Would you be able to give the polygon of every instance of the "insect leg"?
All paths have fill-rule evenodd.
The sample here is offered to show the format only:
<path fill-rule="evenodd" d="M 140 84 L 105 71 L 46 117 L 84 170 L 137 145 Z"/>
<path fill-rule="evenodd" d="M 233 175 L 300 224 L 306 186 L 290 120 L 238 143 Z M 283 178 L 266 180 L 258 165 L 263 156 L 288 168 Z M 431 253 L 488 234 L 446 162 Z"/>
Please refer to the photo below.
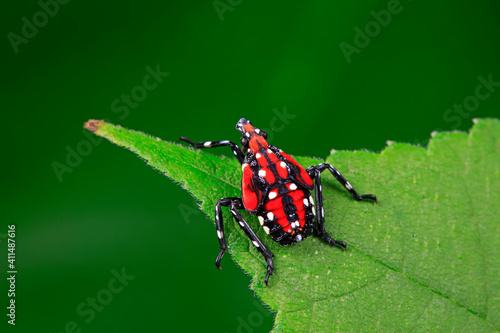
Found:
<path fill-rule="evenodd" d="M 372 200 L 377 204 L 377 199 L 375 195 L 369 194 L 365 194 L 359 195 L 356 191 L 340 172 L 330 164 L 322 163 L 318 165 L 308 168 L 307 171 L 312 178 L 316 175 L 316 171 L 322 172 L 327 169 L 329 170 L 336 179 L 351 195 L 355 199 L 359 201 L 366 199 Z"/>
<path fill-rule="evenodd" d="M 239 213 L 236 209 L 244 209 L 244 207 L 241 198 L 235 198 L 231 203 L 230 210 L 233 216 L 244 231 L 249 239 L 251 240 L 253 245 L 261 252 L 264 257 L 266 261 L 267 267 L 267 272 L 264 281 L 267 286 L 268 284 L 269 276 L 273 274 L 274 266 L 272 259 L 274 256 L 272 252 L 264 245 L 251 228 L 248 224 Z"/>
<path fill-rule="evenodd" d="M 233 153 L 241 164 L 243 164 L 243 161 L 245 156 L 244 155 L 237 144 L 233 142 L 228 140 L 216 141 L 208 141 L 196 143 L 193 141 L 185 137 L 180 137 L 178 140 L 183 141 L 188 143 L 196 148 L 211 148 L 225 146 L 229 146 L 231 149 Z"/>
<path fill-rule="evenodd" d="M 250 227 L 237 210 L 244 208 L 241 198 L 231 197 L 227 198 L 223 198 L 218 201 L 215 208 L 215 214 L 217 234 L 221 250 L 218 255 L 215 264 L 217 268 L 221 269 L 220 264 L 221 259 L 227 248 L 224 231 L 223 222 L 223 218 L 221 210 L 221 206 L 230 207 L 230 210 L 233 216 L 257 249 L 263 254 L 267 264 L 267 272 L 264 282 L 268 284 L 269 277 L 272 273 L 274 267 L 272 259 L 275 256 L 265 246 Z"/>
<path fill-rule="evenodd" d="M 234 198 L 228 197 L 230 198 L 223 198 L 218 201 L 215 206 L 215 217 L 217 233 L 218 238 L 220 247 L 220 251 L 216 259 L 215 264 L 218 269 L 221 269 L 220 264 L 222 257 L 227 249 L 227 246 L 225 238 L 223 222 L 223 217 L 221 209 L 221 206 L 229 207 L 231 205 L 231 201 L 238 198 Z"/>
<path fill-rule="evenodd" d="M 316 216 L 318 231 L 321 236 L 325 239 L 325 241 L 331 245 L 342 247 L 345 251 L 347 248 L 346 242 L 339 241 L 332 238 L 327 232 L 325 228 L 324 208 L 323 201 L 321 179 L 321 172 L 319 168 L 312 167 L 307 170 L 309 173 L 312 179 L 315 179 L 315 186 Z"/>

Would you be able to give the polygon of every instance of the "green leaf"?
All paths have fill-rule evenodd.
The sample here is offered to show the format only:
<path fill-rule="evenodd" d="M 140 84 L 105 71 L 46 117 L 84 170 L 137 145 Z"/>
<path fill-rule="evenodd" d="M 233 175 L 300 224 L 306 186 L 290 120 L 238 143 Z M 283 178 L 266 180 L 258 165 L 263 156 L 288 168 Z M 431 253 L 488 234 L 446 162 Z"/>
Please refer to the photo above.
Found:
<path fill-rule="evenodd" d="M 426 149 L 403 143 L 391 143 L 380 153 L 361 151 L 336 151 L 325 160 L 336 166 L 359 192 L 376 194 L 380 204 L 354 201 L 328 172 L 324 173 L 323 188 L 325 200 L 326 228 L 334 237 L 349 244 L 346 252 L 325 244 L 318 236 L 289 247 L 283 247 L 266 236 L 255 217 L 246 212 L 242 214 L 275 256 L 275 270 L 268 287 L 264 286 L 265 262 L 226 210 L 224 215 L 230 253 L 238 264 L 253 277 L 252 288 L 277 314 L 274 332 L 387 331 L 444 331 L 487 332 L 500 330 L 500 121 L 492 119 L 478 119 L 469 134 L 458 132 L 434 134 Z M 200 201 L 202 209 L 213 219 L 213 207 L 219 198 L 240 195 L 241 168 L 235 159 L 217 156 L 99 121 L 89 121 L 85 127 L 101 136 L 138 154 L 152 166 L 182 185 Z M 296 158 L 305 167 L 321 163 L 320 159 Z M 214 260 L 218 249 L 214 230 Z"/>

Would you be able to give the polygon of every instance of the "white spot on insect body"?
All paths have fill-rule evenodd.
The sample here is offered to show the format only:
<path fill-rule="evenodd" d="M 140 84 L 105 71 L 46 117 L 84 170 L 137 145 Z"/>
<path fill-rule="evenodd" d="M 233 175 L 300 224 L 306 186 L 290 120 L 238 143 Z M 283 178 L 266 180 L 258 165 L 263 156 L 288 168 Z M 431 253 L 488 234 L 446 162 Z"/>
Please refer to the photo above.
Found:
<path fill-rule="evenodd" d="M 322 185 L 319 186 L 319 191 L 322 191 Z"/>
<path fill-rule="evenodd" d="M 346 189 L 351 190 L 352 190 L 352 187 L 349 182 L 345 182 L 347 183 L 345 185 Z"/>
<path fill-rule="evenodd" d="M 270 233 L 270 229 L 266 226 L 263 226 L 263 228 L 266 234 L 269 234 Z"/>
<path fill-rule="evenodd" d="M 291 183 L 289 187 L 290 191 L 291 189 L 292 191 L 297 189 L 297 188 L 296 184 L 292 183 Z"/>
<path fill-rule="evenodd" d="M 261 158 L 262 156 L 260 153 L 256 153 L 256 158 Z"/>
<path fill-rule="evenodd" d="M 272 212 L 268 212 L 267 215 L 268 220 L 272 221 L 274 218 L 274 214 Z"/>
<path fill-rule="evenodd" d="M 268 148 L 267 151 L 268 154 L 272 155 L 273 154 L 272 150 Z"/>
<path fill-rule="evenodd" d="M 237 151 L 233 151 L 234 155 L 237 155 Z"/>
<path fill-rule="evenodd" d="M 206 147 L 210 147 L 212 143 L 211 141 L 208 141 L 204 143 L 205 148 Z"/>
<path fill-rule="evenodd" d="M 324 208 L 323 206 L 321 210 L 322 216 L 324 216 Z"/>
<path fill-rule="evenodd" d="M 250 138 L 250 133 L 246 132 L 248 133 L 245 133 L 246 137 Z"/>
<path fill-rule="evenodd" d="M 310 201 L 313 206 L 314 204 L 314 202 L 312 196 L 310 196 L 309 198 L 309 202 Z"/>
<path fill-rule="evenodd" d="M 262 216 L 258 216 L 258 219 L 261 226 L 264 224 L 264 218 Z"/>
<path fill-rule="evenodd" d="M 223 232 L 219 230 L 217 230 L 217 234 L 219 239 L 222 239 L 223 237 Z"/>
<path fill-rule="evenodd" d="M 304 204 L 304 206 L 308 206 L 309 204 L 309 200 L 308 202 L 307 198 L 304 198 L 303 202 Z"/>
<path fill-rule="evenodd" d="M 276 191 L 271 191 L 269 194 L 269 199 L 273 199 L 277 197 L 277 195 Z"/>
<path fill-rule="evenodd" d="M 260 129 L 255 129 L 255 132 L 258 134 L 260 134 Z"/>
<path fill-rule="evenodd" d="M 258 175 L 262 177 L 265 177 L 266 175 L 266 171 L 262 169 L 260 171 L 259 169 Z"/>
<path fill-rule="evenodd" d="M 220 141 L 220 144 L 227 144 L 230 142 L 227 140 L 223 140 L 225 141 Z"/>
<path fill-rule="evenodd" d="M 244 227 L 244 223 L 241 221 L 239 221 L 240 226 L 243 227 Z"/>
<path fill-rule="evenodd" d="M 280 162 L 280 167 L 283 167 L 281 168 L 286 169 L 286 163 L 283 161 Z"/>
<path fill-rule="evenodd" d="M 259 245 L 256 241 L 252 241 L 252 242 L 255 247 L 259 247 Z"/>
<path fill-rule="evenodd" d="M 244 163 L 243 162 L 242 167 L 243 172 L 244 170 L 248 165 L 248 163 Z"/>

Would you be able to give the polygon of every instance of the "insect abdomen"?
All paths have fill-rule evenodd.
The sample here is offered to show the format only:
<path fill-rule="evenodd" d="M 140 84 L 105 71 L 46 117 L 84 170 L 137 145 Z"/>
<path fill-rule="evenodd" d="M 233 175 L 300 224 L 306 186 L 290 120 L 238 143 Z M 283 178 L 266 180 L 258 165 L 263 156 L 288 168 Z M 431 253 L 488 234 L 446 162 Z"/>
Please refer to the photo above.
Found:
<path fill-rule="evenodd" d="M 299 242 L 311 235 L 314 223 L 314 204 L 310 192 L 306 189 L 298 186 L 293 182 L 289 182 L 272 188 L 269 192 L 258 215 L 259 220 L 265 231 L 273 240 L 278 242 L 283 245 L 290 245 L 294 243 Z"/>

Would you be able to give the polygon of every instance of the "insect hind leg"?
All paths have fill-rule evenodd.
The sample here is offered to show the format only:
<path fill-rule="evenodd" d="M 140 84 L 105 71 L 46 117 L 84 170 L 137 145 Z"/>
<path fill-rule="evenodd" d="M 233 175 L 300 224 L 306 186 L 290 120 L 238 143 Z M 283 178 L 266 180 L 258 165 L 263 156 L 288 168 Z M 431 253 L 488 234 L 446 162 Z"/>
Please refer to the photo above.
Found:
<path fill-rule="evenodd" d="M 328 169 L 339 183 L 350 193 L 353 198 L 359 201 L 369 199 L 377 203 L 377 199 L 375 195 L 369 194 L 365 194 L 359 195 L 357 192 L 339 171 L 330 164 L 323 163 L 311 167 L 306 170 L 312 179 L 315 179 L 315 193 L 316 205 L 317 219 L 318 233 L 322 235 L 329 244 L 342 247 L 345 251 L 347 247 L 346 243 L 333 239 L 326 231 L 325 226 L 323 198 L 322 194 L 321 175 L 323 171 Z"/>
<path fill-rule="evenodd" d="M 351 195 L 354 199 L 359 201 L 367 199 L 373 200 L 376 204 L 378 202 L 376 196 L 372 194 L 365 194 L 359 195 L 357 192 L 341 173 L 337 169 L 331 165 L 326 163 L 322 163 L 316 166 L 313 166 L 307 169 L 308 174 L 313 178 L 316 176 L 318 170 L 320 175 L 323 171 L 328 169 L 335 178 Z"/>
<path fill-rule="evenodd" d="M 321 171 L 318 169 L 313 169 L 313 172 L 310 173 L 311 178 L 315 180 L 315 188 L 316 214 L 316 222 L 318 234 L 322 236 L 328 244 L 340 247 L 346 250 L 347 246 L 345 242 L 339 241 L 330 236 L 326 230 L 325 227 L 324 209 L 322 192 L 321 177 Z M 309 168 L 308 170 L 308 171 L 312 168 Z"/>
<path fill-rule="evenodd" d="M 216 205 L 215 210 L 217 234 L 219 239 L 219 243 L 221 250 L 218 255 L 215 263 L 216 267 L 220 269 L 220 261 L 227 248 L 224 232 L 221 206 L 229 207 L 231 213 L 252 243 L 263 255 L 266 261 L 267 271 L 264 281 L 268 286 L 269 277 L 273 274 L 274 266 L 272 258 L 274 257 L 273 253 L 269 250 L 267 248 L 258 237 L 238 211 L 238 209 L 244 209 L 243 203 L 241 198 L 232 197 L 230 198 L 224 198 L 219 200 Z"/>

